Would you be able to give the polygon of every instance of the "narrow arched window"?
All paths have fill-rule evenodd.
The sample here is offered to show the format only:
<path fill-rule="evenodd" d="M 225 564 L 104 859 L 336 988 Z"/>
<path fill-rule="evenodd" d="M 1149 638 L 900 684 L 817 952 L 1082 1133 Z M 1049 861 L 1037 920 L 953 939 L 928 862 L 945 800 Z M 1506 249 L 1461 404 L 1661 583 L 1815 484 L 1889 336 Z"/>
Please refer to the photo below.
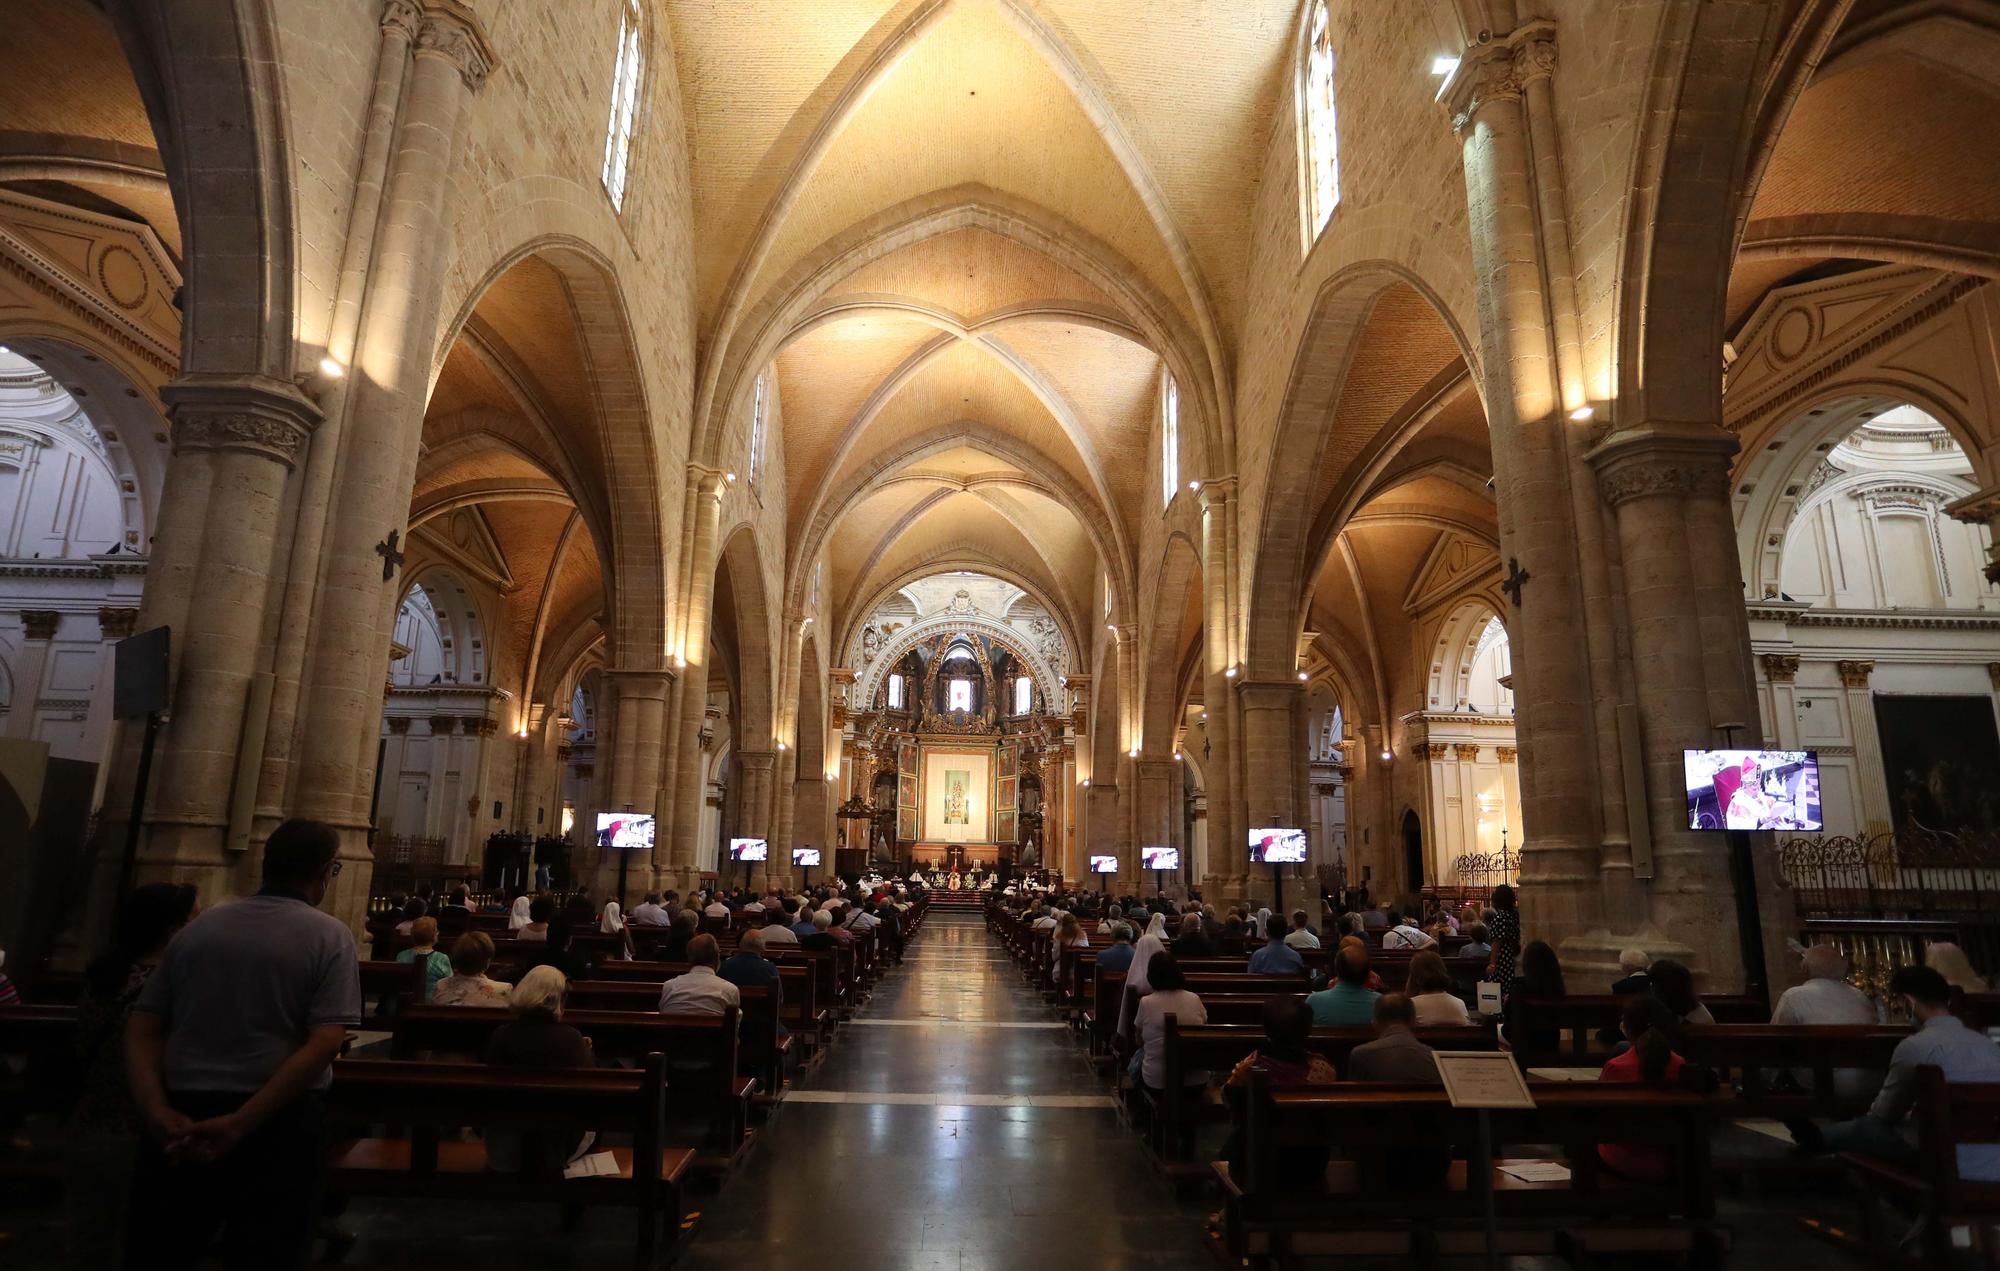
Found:
<path fill-rule="evenodd" d="M 759 375 L 756 381 L 748 461 L 748 480 L 754 486 L 759 480 L 763 466 L 767 438 L 768 416 L 767 372 Z"/>
<path fill-rule="evenodd" d="M 901 674 L 893 674 L 888 678 L 887 691 L 887 703 L 890 710 L 902 710 L 904 703 L 904 680 Z"/>
<path fill-rule="evenodd" d="M 1319 237 L 1339 200 L 1339 181 L 1335 95 L 1335 58 L 1328 7 L 1324 0 L 1315 0 L 1308 29 L 1303 76 L 1307 209 L 1309 227 L 1308 243 Z"/>
<path fill-rule="evenodd" d="M 1014 685 L 1014 715 L 1021 716 L 1029 715 L 1032 705 L 1032 681 L 1026 676 L 1016 678 Z"/>
<path fill-rule="evenodd" d="M 1162 431 L 1161 456 L 1164 503 L 1171 504 L 1179 484 L 1179 392 L 1177 383 L 1170 371 L 1163 374 L 1162 399 Z"/>
<path fill-rule="evenodd" d="M 615 210 L 621 211 L 626 189 L 638 103 L 643 76 L 642 13 L 639 0 L 627 0 L 623 7 L 612 81 L 611 104 L 602 174 L 602 182 Z"/>

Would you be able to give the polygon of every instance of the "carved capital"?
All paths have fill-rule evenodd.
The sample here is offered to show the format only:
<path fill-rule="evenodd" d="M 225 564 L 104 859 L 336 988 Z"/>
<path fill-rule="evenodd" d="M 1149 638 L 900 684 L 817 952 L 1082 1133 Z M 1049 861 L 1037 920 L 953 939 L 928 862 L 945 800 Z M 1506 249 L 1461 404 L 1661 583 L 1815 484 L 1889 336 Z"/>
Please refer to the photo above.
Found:
<path fill-rule="evenodd" d="M 1461 744 L 1454 745 L 1454 751 L 1456 758 L 1462 762 L 1470 762 L 1477 759 L 1480 748 L 1477 744 Z"/>
<path fill-rule="evenodd" d="M 25 638 L 29 640 L 44 641 L 53 639 L 61 625 L 62 613 L 54 610 L 27 610 L 21 612 L 21 616 Z"/>
<path fill-rule="evenodd" d="M 397 33 L 405 40 L 414 42 L 422 22 L 423 14 L 421 5 L 412 0 L 387 0 L 381 19 L 381 26 L 384 31 Z"/>
<path fill-rule="evenodd" d="M 260 455 L 290 468 L 322 416 L 318 407 L 302 395 L 295 386 L 261 376 L 187 375 L 163 387 L 160 395 L 170 408 L 172 448 L 177 452 L 230 451 Z"/>
<path fill-rule="evenodd" d="M 102 638 L 106 640 L 122 640 L 134 634 L 139 617 L 138 608 L 100 607 L 97 613 Z"/>
<path fill-rule="evenodd" d="M 1760 656 L 1760 662 L 1768 680 L 1774 682 L 1794 682 L 1802 660 L 1796 655 L 1768 653 Z"/>
<path fill-rule="evenodd" d="M 1527 84 L 1553 75 L 1556 64 L 1555 23 L 1544 19 L 1526 23 L 1503 37 L 1472 46 L 1461 57 L 1440 95 L 1455 132 L 1463 133 L 1485 106 L 1519 100 Z"/>
<path fill-rule="evenodd" d="M 458 71 L 468 90 L 478 92 L 498 62 L 480 21 L 470 6 L 457 0 L 426 0 L 423 19 L 417 33 L 416 44 L 420 53 L 429 53 L 447 58 Z"/>
<path fill-rule="evenodd" d="M 1740 445 L 1735 437 L 1713 424 L 1638 426 L 1615 433 L 1585 455 L 1596 470 L 1600 495 L 1614 508 L 1634 500 L 1650 498 L 1727 500 L 1729 484 L 1729 460 Z"/>
<path fill-rule="evenodd" d="M 468 735 L 476 734 L 481 737 L 491 737 L 497 735 L 500 728 L 500 721 L 492 717 L 480 717 L 463 719 L 462 727 Z"/>
<path fill-rule="evenodd" d="M 570 760 L 573 752 L 571 747 L 567 745 L 558 745 L 556 748 L 556 759 L 559 764 L 567 764 Z"/>
<path fill-rule="evenodd" d="M 411 721 L 409 717 L 401 716 L 389 716 L 386 720 L 387 728 L 390 734 L 398 736 L 408 735 Z"/>
<path fill-rule="evenodd" d="M 1420 754 L 1424 757 L 1435 760 L 1442 760 L 1450 754 L 1452 747 L 1449 743 L 1425 743 L 1418 747 Z"/>
<path fill-rule="evenodd" d="M 447 736 L 452 734 L 456 731 L 458 724 L 458 717 L 444 714 L 439 714 L 428 717 L 428 723 L 431 734 L 435 736 Z"/>
<path fill-rule="evenodd" d="M 1496 757 L 1501 764 L 1516 763 L 1518 756 L 1517 747 L 1505 746 L 1497 746 L 1496 751 Z"/>
<path fill-rule="evenodd" d="M 1990 680 L 1996 692 L 2000 692 L 2000 662 L 1991 662 L 1986 665 Z"/>
<path fill-rule="evenodd" d="M 1836 670 L 1844 687 L 1852 689 L 1869 687 L 1870 681 L 1875 662 L 1867 660 L 1844 660 L 1836 663 Z"/>

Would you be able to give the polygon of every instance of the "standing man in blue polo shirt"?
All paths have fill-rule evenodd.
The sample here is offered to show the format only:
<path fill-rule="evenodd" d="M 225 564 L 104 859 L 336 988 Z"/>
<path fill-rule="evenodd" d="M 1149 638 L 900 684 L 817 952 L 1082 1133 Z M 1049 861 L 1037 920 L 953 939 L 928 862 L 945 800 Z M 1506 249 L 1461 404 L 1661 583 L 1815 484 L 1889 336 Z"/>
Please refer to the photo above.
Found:
<path fill-rule="evenodd" d="M 323 1102 L 333 1060 L 361 1013 L 356 944 L 347 926 L 317 908 L 340 869 L 337 832 L 324 823 L 293 818 L 273 831 L 263 851 L 264 886 L 257 894 L 209 909 L 175 936 L 131 1012 L 125 1043 L 131 1090 L 149 1131 L 135 1180 L 127 1268 L 193 1268 L 219 1234 L 224 1264 L 233 1271 L 286 1271 L 306 1265 L 317 1223 L 326 1149 Z"/>

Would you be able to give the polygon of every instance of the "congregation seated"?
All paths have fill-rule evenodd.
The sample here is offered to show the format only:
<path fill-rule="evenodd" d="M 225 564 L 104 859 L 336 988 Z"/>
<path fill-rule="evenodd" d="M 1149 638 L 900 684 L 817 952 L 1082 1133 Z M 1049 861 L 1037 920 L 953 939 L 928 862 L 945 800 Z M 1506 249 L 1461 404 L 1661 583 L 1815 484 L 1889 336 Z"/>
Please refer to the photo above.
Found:
<path fill-rule="evenodd" d="M 408 965 L 422 959 L 425 964 L 425 978 L 424 1001 L 433 1001 L 437 986 L 453 972 L 453 965 L 449 957 L 435 948 L 438 935 L 438 921 L 430 916 L 421 916 L 414 920 L 408 933 L 413 945 L 397 954 L 395 961 Z"/>
<path fill-rule="evenodd" d="M 1351 945 L 1344 943 L 1334 958 L 1335 980 L 1327 988 L 1309 995 L 1307 999 L 1315 1027 L 1364 1027 L 1372 1022 L 1379 992 L 1368 987 L 1369 970 L 1366 952 L 1358 943 Z"/>
<path fill-rule="evenodd" d="M 396 934 L 406 936 L 411 935 L 415 921 L 425 916 L 427 909 L 426 902 L 420 898 L 411 898 L 402 905 L 400 921 L 395 925 Z"/>
<path fill-rule="evenodd" d="M 1687 966 L 1673 959 L 1659 959 L 1649 965 L 1647 974 L 1652 994 L 1662 1000 L 1685 1025 L 1712 1025 L 1716 1020 L 1696 993 L 1692 972 Z M 1524 951 L 1523 964 L 1525 968 L 1526 956 Z"/>
<path fill-rule="evenodd" d="M 1491 957 L 1492 951 L 1488 930 L 1483 923 L 1475 923 L 1464 929 L 1469 941 L 1459 949 L 1456 956 L 1463 959 L 1483 961 Z"/>
<path fill-rule="evenodd" d="M 594 1059 L 589 1041 L 578 1029 L 562 1022 L 563 1001 L 569 984 L 562 972 L 550 965 L 533 967 L 514 988 L 509 1005 L 513 1018 L 493 1031 L 483 1054 L 485 1064 L 520 1068 L 561 1069 L 594 1067 Z M 486 1139 L 488 1169 L 548 1176 L 557 1172 L 577 1149 L 577 1136 L 574 1132 L 552 1131 L 523 1135 L 492 1133 Z"/>
<path fill-rule="evenodd" d="M 1413 1004 L 1417 1024 L 1422 1027 L 1445 1026 L 1465 1026 L 1470 1022 L 1466 1003 L 1457 995 L 1456 984 L 1446 967 L 1442 955 L 1435 949 L 1426 949 L 1416 954 L 1411 960 L 1406 983 L 1406 990 Z"/>
<path fill-rule="evenodd" d="M 662 895 L 658 892 L 648 892 L 640 905 L 635 906 L 626 919 L 629 924 L 642 927 L 666 927 L 670 921 L 668 913 L 661 905 Z"/>
<path fill-rule="evenodd" d="M 1385 950 L 1406 949 L 1422 949 L 1434 946 L 1437 942 L 1433 937 L 1406 920 L 1393 908 L 1385 914 L 1387 926 L 1383 934 L 1381 947 Z"/>
<path fill-rule="evenodd" d="M 1317 933 L 1310 927 L 1308 913 L 1302 909 L 1293 912 L 1290 918 L 1291 930 L 1283 937 L 1286 944 L 1296 949 L 1317 949 L 1322 946 Z"/>
<path fill-rule="evenodd" d="M 544 941 L 548 939 L 550 923 L 557 916 L 554 898 L 544 895 L 529 900 L 527 910 L 528 922 L 514 931 L 515 939 L 519 941 Z"/>
<path fill-rule="evenodd" d="M 789 924 L 789 918 L 784 906 L 767 907 L 763 916 L 765 925 L 761 928 L 762 944 L 767 947 L 799 947 L 799 938 Z"/>
<path fill-rule="evenodd" d="M 667 936 L 657 948 L 655 955 L 660 961 L 686 961 L 688 945 L 698 933 L 701 919 L 699 913 L 691 907 L 679 909 L 674 918 Z"/>
<path fill-rule="evenodd" d="M 1773 1009 L 1771 1021 L 1774 1025 L 1870 1025 L 1878 1022 L 1877 1006 L 1847 981 L 1848 966 L 1844 955 L 1833 945 L 1815 945 L 1805 949 L 1801 959 L 1805 980 L 1782 993 Z M 1862 1069 L 1842 1068 L 1833 1073 L 1836 1094 L 1843 1099 L 1860 1098 L 1880 1077 Z M 1802 1087 L 1811 1088 L 1812 1074 L 1807 1070 L 1793 1073 L 1794 1080 Z"/>
<path fill-rule="evenodd" d="M 2000 1048 L 1949 1012 L 1951 986 L 1939 971 L 1928 965 L 1901 967 L 1891 979 L 1890 990 L 1917 1025 L 1916 1031 L 1896 1046 L 1880 1091 L 1867 1113 L 1822 1130 L 1806 1122 L 1793 1128 L 1803 1150 L 1853 1153 L 1907 1169 L 1919 1163 L 1914 1130 L 1908 1118 L 1917 1098 L 1919 1067 L 1932 1066 L 1941 1070 L 1945 1084 L 2000 1082 Z M 2000 1144 L 1972 1143 L 1957 1146 L 1958 1175 L 1963 1181 L 2000 1182 Z"/>
<path fill-rule="evenodd" d="M 1171 1014 L 1183 1028 L 1207 1023 L 1207 1013 L 1201 998 L 1186 988 L 1186 978 L 1177 958 L 1170 950 L 1152 954 L 1147 970 L 1150 991 L 1139 1001 L 1133 1027 L 1141 1043 L 1135 1063 L 1141 1083 L 1150 1093 L 1161 1094 L 1165 1083 L 1165 1019 Z M 1185 1073 L 1183 1079 L 1187 1086 L 1206 1086 L 1208 1073 L 1198 1070 Z"/>
<path fill-rule="evenodd" d="M 1299 951 L 1287 942 L 1285 928 L 1274 919 L 1271 922 L 1266 942 L 1250 956 L 1247 969 L 1252 974 L 1268 975 L 1275 974 L 1297 974 L 1304 970 L 1304 961 Z"/>
<path fill-rule="evenodd" d="M 573 933 L 573 920 L 567 912 L 553 916 L 547 923 L 539 947 L 530 947 L 519 964 L 523 970 L 539 966 L 552 966 L 559 970 L 569 979 L 584 979 L 589 977 L 592 967 L 588 960 L 571 948 Z"/>
<path fill-rule="evenodd" d="M 1643 949 L 1625 949 L 1619 956 L 1620 978 L 1613 982 L 1610 989 L 1612 996 L 1623 997 L 1652 991 L 1648 969 L 1651 960 Z"/>
<path fill-rule="evenodd" d="M 635 954 L 627 920 L 621 912 L 621 908 L 616 901 L 607 901 L 602 912 L 597 918 L 597 929 L 600 934 L 615 936 L 618 940 L 617 955 L 628 961 L 634 959 Z"/>
<path fill-rule="evenodd" d="M 508 1006 L 512 990 L 508 984 L 490 979 L 485 973 L 495 954 L 495 944 L 485 932 L 471 931 L 462 935 L 453 943 L 450 954 L 451 974 L 435 985 L 429 1000 L 434 1005 L 494 1007 Z"/>
<path fill-rule="evenodd" d="M 1124 974 L 1131 966 L 1135 955 L 1133 927 L 1128 923 L 1120 920 L 1110 923 L 1108 932 L 1113 942 L 1110 946 L 1099 951 L 1096 958 L 1096 965 L 1100 974 Z"/>
<path fill-rule="evenodd" d="M 746 987 L 768 987 L 772 992 L 774 1014 L 782 1013 L 782 979 L 778 967 L 764 955 L 765 933 L 770 928 L 753 928 L 743 933 L 733 954 L 716 968 L 716 976 L 739 989 Z M 700 1013 L 695 1011 L 677 1009 L 674 1013 Z"/>
<path fill-rule="evenodd" d="M 1938 971 L 1951 988 L 1961 993 L 1985 993 L 1990 988 L 1987 979 L 1979 974 L 1961 947 L 1953 942 L 1932 942 L 1925 946 L 1924 965 Z"/>
<path fill-rule="evenodd" d="M 720 920 L 726 928 L 729 924 L 731 917 L 731 911 L 718 895 L 710 898 L 708 902 L 701 910 L 701 918 Z"/>
<path fill-rule="evenodd" d="M 1560 1048 L 1562 1037 L 1560 1028 L 1529 1029 L 1517 1026 L 1513 1003 L 1521 999 L 1559 999 L 1567 996 L 1564 975 L 1554 948 L 1545 941 L 1533 941 L 1521 950 L 1516 973 L 1508 989 L 1506 1006 L 1509 1012 L 1503 1034 L 1510 1048 L 1543 1054 Z"/>
<path fill-rule="evenodd" d="M 728 1009 L 741 1007 L 741 994 L 737 984 L 719 976 L 719 945 L 713 935 L 702 933 L 690 941 L 687 952 L 688 971 L 664 982 L 658 1001 L 658 1012 L 669 1015 L 721 1015 Z"/>
<path fill-rule="evenodd" d="M 517 890 L 509 900 L 508 930 L 515 938 L 519 938 L 519 933 L 530 925 L 533 921 L 532 899 L 523 891 Z"/>
<path fill-rule="evenodd" d="M 1171 951 L 1177 959 L 1208 958 L 1216 956 L 1219 950 L 1217 944 L 1205 933 L 1202 915 L 1197 913 L 1184 916 L 1179 934 L 1172 943 Z"/>
<path fill-rule="evenodd" d="M 1621 1015 L 1620 1030 L 1628 1046 L 1603 1065 L 1598 1078 L 1600 1084 L 1639 1084 L 1658 1089 L 1672 1088 L 1687 1065 L 1678 1050 L 1681 1021 L 1661 1000 L 1648 994 L 1628 996 Z M 1598 1157 L 1613 1172 L 1636 1181 L 1659 1182 L 1667 1180 L 1672 1163 L 1667 1153 L 1657 1147 L 1627 1143 L 1600 1143 Z"/>
<path fill-rule="evenodd" d="M 1440 1081 L 1433 1049 L 1415 1037 L 1416 1012 L 1409 998 L 1402 993 L 1383 994 L 1374 1004 L 1373 1021 L 1378 1037 L 1355 1048 L 1348 1057 L 1347 1076 L 1348 1081 L 1408 1084 L 1435 1084 Z M 1387 1147 L 1383 1159 L 1385 1175 L 1392 1187 L 1424 1191 L 1441 1183 L 1452 1164 L 1453 1151 L 1436 1126 L 1419 1115 L 1402 1131 L 1401 1140 Z"/>
<path fill-rule="evenodd" d="M 1253 1072 L 1264 1073 L 1274 1091 L 1335 1084 L 1339 1077 L 1331 1062 L 1307 1046 L 1314 1018 L 1303 996 L 1283 995 L 1268 998 L 1263 1011 L 1263 1043 L 1237 1064 L 1224 1083 L 1224 1097 L 1232 1116 L 1232 1127 L 1220 1153 L 1235 1172 L 1242 1172 L 1244 1098 Z M 1324 1146 L 1298 1145 L 1284 1149 L 1279 1160 L 1280 1185 L 1318 1185 L 1330 1153 Z"/>

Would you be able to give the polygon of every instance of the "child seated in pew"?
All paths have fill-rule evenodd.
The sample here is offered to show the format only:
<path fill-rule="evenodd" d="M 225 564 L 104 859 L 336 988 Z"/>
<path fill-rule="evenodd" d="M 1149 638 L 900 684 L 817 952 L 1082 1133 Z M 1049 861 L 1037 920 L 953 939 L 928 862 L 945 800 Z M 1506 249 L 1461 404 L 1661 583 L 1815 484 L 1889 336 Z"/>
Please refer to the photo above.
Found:
<path fill-rule="evenodd" d="M 529 970 L 514 987 L 508 1004 L 515 1018 L 493 1031 L 483 1056 L 488 1065 L 544 1069 L 587 1068 L 595 1066 L 590 1043 L 575 1027 L 560 1022 L 568 979 L 552 965 L 539 965 Z M 574 1133 L 538 1132 L 531 1134 L 494 1133 L 486 1136 L 488 1169 L 551 1176 L 591 1145 L 595 1135 L 586 1134 L 580 1143 Z"/>
<path fill-rule="evenodd" d="M 1715 1074 L 1702 1066 L 1688 1064 L 1678 1052 L 1683 1022 L 1660 998 L 1649 995 L 1637 995 L 1627 998 L 1621 1016 L 1621 1031 L 1629 1047 L 1602 1066 L 1599 1083 L 1640 1084 L 1653 1089 L 1712 1090 L 1716 1084 Z M 1672 1155 L 1661 1147 L 1630 1143 L 1598 1144 L 1598 1157 L 1611 1172 L 1634 1181 L 1666 1182 L 1672 1175 Z"/>
<path fill-rule="evenodd" d="M 1331 1062 L 1307 1047 L 1313 1018 L 1303 996 L 1285 995 L 1269 998 L 1263 1009 L 1263 1043 L 1236 1065 L 1224 1084 L 1224 1097 L 1231 1113 L 1231 1129 L 1221 1151 L 1233 1173 L 1241 1173 L 1246 1093 L 1253 1070 L 1267 1074 L 1273 1091 L 1335 1084 L 1339 1078 Z M 1323 1179 L 1330 1151 L 1323 1146 L 1287 1146 L 1277 1165 L 1281 1185 L 1318 1185 Z"/>

